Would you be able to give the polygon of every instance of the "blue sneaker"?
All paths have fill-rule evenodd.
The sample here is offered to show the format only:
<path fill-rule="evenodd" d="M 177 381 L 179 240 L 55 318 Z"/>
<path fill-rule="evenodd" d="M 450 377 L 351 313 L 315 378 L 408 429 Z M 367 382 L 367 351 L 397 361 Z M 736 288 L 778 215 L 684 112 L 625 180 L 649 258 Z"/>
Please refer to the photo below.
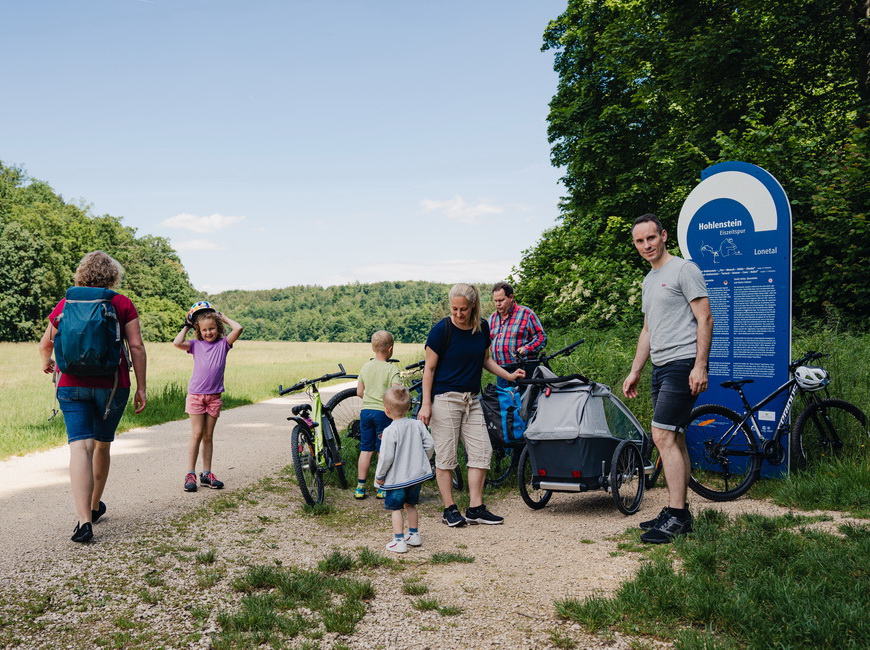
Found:
<path fill-rule="evenodd" d="M 365 499 L 367 496 L 366 489 L 364 485 L 357 485 L 356 489 L 354 493 L 354 498 L 360 500 Z"/>
<path fill-rule="evenodd" d="M 385 499 L 386 497 L 386 490 L 382 489 L 379 488 L 376 493 L 376 498 L 379 499 Z"/>

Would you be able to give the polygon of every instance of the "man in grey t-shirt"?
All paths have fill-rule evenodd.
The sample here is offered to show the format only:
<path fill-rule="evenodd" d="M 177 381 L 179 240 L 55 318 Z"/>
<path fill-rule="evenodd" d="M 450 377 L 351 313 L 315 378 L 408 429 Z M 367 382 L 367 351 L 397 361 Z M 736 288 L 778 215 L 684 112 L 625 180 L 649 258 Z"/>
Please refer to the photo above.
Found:
<path fill-rule="evenodd" d="M 708 379 L 707 369 L 713 323 L 705 282 L 700 270 L 694 263 L 671 255 L 666 249 L 667 233 L 655 215 L 647 214 L 637 218 L 632 230 L 633 241 L 640 255 L 653 267 L 644 280 L 642 292 L 642 307 L 645 317 L 631 370 L 623 384 L 623 391 L 627 398 L 636 398 L 641 372 L 648 359 L 652 359 L 653 369 L 651 390 L 654 410 L 651 428 L 653 440 L 658 449 L 669 492 L 668 504 L 655 519 L 639 524 L 645 531 L 640 540 L 649 543 L 667 543 L 676 535 L 685 534 L 692 531 L 692 518 L 686 501 L 690 467 L 684 429 L 698 394 L 706 390 Z"/>

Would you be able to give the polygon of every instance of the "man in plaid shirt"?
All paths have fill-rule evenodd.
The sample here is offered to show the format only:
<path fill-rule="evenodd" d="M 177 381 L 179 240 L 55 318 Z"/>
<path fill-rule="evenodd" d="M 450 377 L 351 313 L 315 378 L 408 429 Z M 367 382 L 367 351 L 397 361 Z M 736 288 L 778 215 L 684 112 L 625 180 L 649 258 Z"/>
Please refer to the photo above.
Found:
<path fill-rule="evenodd" d="M 546 342 L 546 335 L 536 314 L 529 308 L 516 303 L 512 286 L 505 282 L 498 282 L 491 288 L 496 309 L 489 319 L 490 336 L 492 340 L 491 351 L 494 360 L 501 366 L 530 358 L 534 359 L 543 349 Z M 507 381 L 497 378 L 500 385 L 508 385 Z"/>

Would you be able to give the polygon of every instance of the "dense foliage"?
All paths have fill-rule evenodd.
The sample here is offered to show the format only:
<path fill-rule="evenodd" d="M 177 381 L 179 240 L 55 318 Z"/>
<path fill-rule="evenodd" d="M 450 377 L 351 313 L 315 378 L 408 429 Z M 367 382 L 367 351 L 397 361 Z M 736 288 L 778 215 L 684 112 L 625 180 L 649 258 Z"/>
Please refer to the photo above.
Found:
<path fill-rule="evenodd" d="M 370 340 L 372 332 L 382 329 L 390 331 L 398 342 L 424 342 L 434 322 L 447 314 L 447 293 L 450 286 L 436 283 L 408 281 L 323 287 L 315 286 L 300 286 L 260 291 L 229 291 L 209 297 L 223 311 L 245 326 L 245 338 L 259 340 L 359 342 Z"/>
<path fill-rule="evenodd" d="M 838 315 L 854 323 L 870 314 L 870 285 L 864 277 L 864 263 L 870 256 L 870 229 L 867 222 L 870 155 L 867 129 L 870 104 L 870 6 L 862 0 L 709 0 L 704 2 L 679 0 L 569 0 L 566 11 L 546 29 L 543 49 L 554 51 L 560 86 L 550 105 L 549 128 L 553 164 L 565 169 L 561 222 L 528 251 L 515 273 L 522 299 L 537 308 L 548 325 L 575 322 L 588 325 L 636 319 L 624 306 L 636 298 L 643 266 L 630 243 L 629 226 L 636 215 L 656 211 L 674 232 L 681 203 L 707 166 L 727 160 L 743 160 L 765 168 L 781 182 L 793 203 L 795 312 L 799 316 Z"/>
<path fill-rule="evenodd" d="M 137 237 L 135 229 L 124 226 L 120 217 L 91 215 L 87 207 L 67 203 L 44 182 L 30 179 L 20 168 L 6 166 L 0 161 L 0 302 L 0 341 L 29 341 L 40 336 L 45 327 L 47 315 L 73 282 L 73 274 L 83 254 L 100 248 L 116 258 L 126 269 L 120 290 L 133 300 L 139 310 L 143 335 L 150 340 L 165 340 L 174 336 L 187 308 L 196 294 L 178 257 L 165 238 L 150 236 Z"/>

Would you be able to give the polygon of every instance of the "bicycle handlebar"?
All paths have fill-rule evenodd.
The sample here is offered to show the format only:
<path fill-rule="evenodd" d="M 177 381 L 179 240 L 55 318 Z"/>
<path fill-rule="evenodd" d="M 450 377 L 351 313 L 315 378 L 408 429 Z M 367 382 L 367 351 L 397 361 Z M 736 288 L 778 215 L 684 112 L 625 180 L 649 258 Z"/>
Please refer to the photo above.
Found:
<path fill-rule="evenodd" d="M 789 364 L 789 368 L 790 372 L 794 372 L 799 366 L 803 365 L 809 361 L 820 359 L 831 355 L 814 351 L 807 351 L 803 357 Z"/>
<path fill-rule="evenodd" d="M 549 355 L 536 359 L 526 357 L 521 361 L 504 365 L 503 367 L 507 370 L 514 370 L 524 366 L 529 363 L 545 364 L 555 357 L 563 355 L 570 355 L 576 347 L 585 342 L 585 339 L 581 339 Z"/>
<path fill-rule="evenodd" d="M 420 368 L 422 368 L 425 364 L 425 359 L 416 362 L 408 365 L 403 369 L 408 370 L 414 370 Z"/>
<path fill-rule="evenodd" d="M 315 379 L 303 379 L 292 386 L 286 389 L 281 385 L 278 386 L 278 395 L 284 395 L 289 393 L 298 391 L 308 386 L 338 378 L 347 377 L 349 378 L 353 376 L 347 374 L 342 364 L 339 363 L 340 372 L 327 374 Z"/>
<path fill-rule="evenodd" d="M 583 375 L 576 373 L 571 375 L 549 378 L 539 378 L 517 379 L 515 383 L 522 385 L 550 385 L 575 380 L 579 380 L 590 385 L 593 382 Z"/>

